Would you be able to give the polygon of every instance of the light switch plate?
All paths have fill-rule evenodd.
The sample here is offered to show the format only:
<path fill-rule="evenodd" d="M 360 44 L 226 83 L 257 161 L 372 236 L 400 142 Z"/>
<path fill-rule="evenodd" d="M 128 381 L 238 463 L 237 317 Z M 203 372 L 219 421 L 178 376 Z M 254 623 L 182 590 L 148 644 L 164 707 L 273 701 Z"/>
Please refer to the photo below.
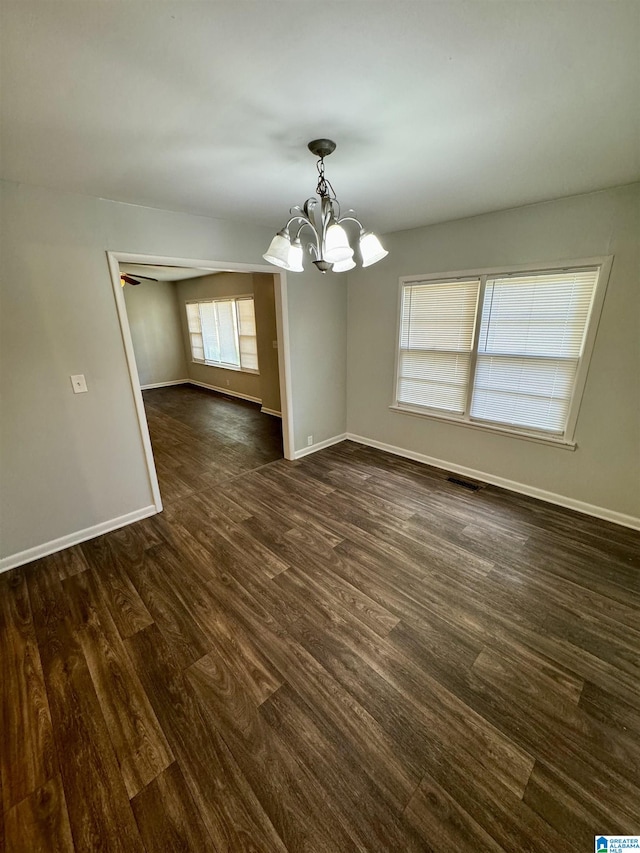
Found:
<path fill-rule="evenodd" d="M 87 392 L 87 387 L 86 383 L 85 376 L 81 374 L 77 375 L 71 375 L 70 377 L 72 385 L 73 390 L 75 394 Z"/>

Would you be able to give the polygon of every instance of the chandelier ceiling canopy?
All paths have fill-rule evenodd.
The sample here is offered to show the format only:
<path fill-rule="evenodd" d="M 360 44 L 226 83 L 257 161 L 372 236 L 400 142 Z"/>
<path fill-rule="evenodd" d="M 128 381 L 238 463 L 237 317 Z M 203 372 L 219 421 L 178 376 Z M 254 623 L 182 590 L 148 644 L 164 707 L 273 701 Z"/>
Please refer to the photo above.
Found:
<path fill-rule="evenodd" d="M 385 257 L 388 253 L 382 246 L 377 236 L 371 232 L 366 232 L 360 221 L 355 216 L 353 210 L 349 210 L 343 215 L 333 187 L 325 176 L 324 161 L 336 148 L 336 143 L 328 139 L 317 139 L 308 144 L 309 150 L 319 158 L 317 163 L 318 179 L 315 196 L 311 197 L 301 206 L 297 205 L 290 209 L 290 218 L 286 224 L 275 236 L 263 257 L 271 263 L 292 272 L 303 272 L 304 249 L 302 239 L 311 238 L 306 247 L 316 267 L 324 274 L 328 271 L 343 272 L 355 267 L 354 254 L 344 223 L 355 223 L 359 231 L 357 239 L 362 267 L 370 266 Z M 346 225 L 351 231 L 356 230 L 352 225 Z"/>

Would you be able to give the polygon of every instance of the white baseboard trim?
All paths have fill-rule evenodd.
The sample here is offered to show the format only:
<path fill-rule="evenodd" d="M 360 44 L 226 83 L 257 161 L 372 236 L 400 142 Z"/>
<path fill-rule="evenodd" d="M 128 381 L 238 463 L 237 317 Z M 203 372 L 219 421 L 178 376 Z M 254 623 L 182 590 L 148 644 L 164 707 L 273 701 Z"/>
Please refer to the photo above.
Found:
<path fill-rule="evenodd" d="M 640 531 L 640 518 L 618 512 L 515 481 L 408 450 L 355 434 L 347 433 L 346 438 L 352 441 L 448 471 L 462 475 L 553 504 Z"/>
<path fill-rule="evenodd" d="M 341 442 L 347 439 L 347 434 L 343 433 L 307 447 L 294 452 L 294 459 L 299 459 L 333 445 Z"/>
<path fill-rule="evenodd" d="M 215 386 L 191 379 L 187 380 L 189 384 L 193 385 L 217 392 L 221 394 L 246 400 L 252 402 L 260 404 L 262 403 L 261 398 L 256 397 L 244 394 L 222 387 Z"/>
<path fill-rule="evenodd" d="M 189 379 L 182 379 L 180 380 L 176 380 L 157 383 L 153 383 L 140 386 L 142 391 L 158 388 L 184 384 L 191 382 Z"/>
<path fill-rule="evenodd" d="M 158 510 L 155 505 L 150 505 L 124 515 L 78 531 L 6 557 L 0 560 L 0 573 L 4 572 L 88 540 L 156 514 Z"/>
<path fill-rule="evenodd" d="M 278 411 L 262 406 L 261 408 L 261 412 L 270 415 L 280 418 L 282 418 L 282 412 Z"/>

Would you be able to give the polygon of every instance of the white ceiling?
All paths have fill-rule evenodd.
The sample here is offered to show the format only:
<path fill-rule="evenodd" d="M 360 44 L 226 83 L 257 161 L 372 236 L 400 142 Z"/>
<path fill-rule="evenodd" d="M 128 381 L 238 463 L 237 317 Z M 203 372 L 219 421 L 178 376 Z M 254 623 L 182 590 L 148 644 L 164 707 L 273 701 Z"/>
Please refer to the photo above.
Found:
<path fill-rule="evenodd" d="M 290 207 L 314 193 L 316 169 L 305 143 L 318 136 L 330 136 L 339 146 L 325 166 L 343 207 L 354 207 L 365 223 L 386 232 L 629 182 L 640 178 L 639 128 L 640 80 L 640 2 L 510 1 L 437 2 L 277 0 L 210 2 L 118 2 L 2 0 L 2 176 L 9 179 L 135 203 L 280 227 Z"/>

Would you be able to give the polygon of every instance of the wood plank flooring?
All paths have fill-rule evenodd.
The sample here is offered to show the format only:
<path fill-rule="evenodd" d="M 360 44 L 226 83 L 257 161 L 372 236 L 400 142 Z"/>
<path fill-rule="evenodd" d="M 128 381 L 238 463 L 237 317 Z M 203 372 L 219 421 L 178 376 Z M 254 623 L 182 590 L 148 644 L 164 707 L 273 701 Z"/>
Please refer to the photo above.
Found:
<path fill-rule="evenodd" d="M 227 853 L 476 853 L 534 853 L 592 851 L 594 835 L 640 833 L 640 534 L 491 487 L 472 492 L 446 481 L 446 473 L 345 441 L 295 463 L 283 461 L 279 422 L 250 405 L 184 386 L 144 393 L 166 510 L 159 515 L 0 576 L 1 727 L 0 849 L 16 853 L 91 851 Z"/>
<path fill-rule="evenodd" d="M 147 419 L 152 439 L 155 460 L 163 503 L 167 504 L 198 492 L 214 488 L 221 482 L 283 457 L 282 429 L 280 418 L 260 413 L 260 406 L 254 403 L 221 395 L 196 386 L 181 385 L 143 391 Z"/>

